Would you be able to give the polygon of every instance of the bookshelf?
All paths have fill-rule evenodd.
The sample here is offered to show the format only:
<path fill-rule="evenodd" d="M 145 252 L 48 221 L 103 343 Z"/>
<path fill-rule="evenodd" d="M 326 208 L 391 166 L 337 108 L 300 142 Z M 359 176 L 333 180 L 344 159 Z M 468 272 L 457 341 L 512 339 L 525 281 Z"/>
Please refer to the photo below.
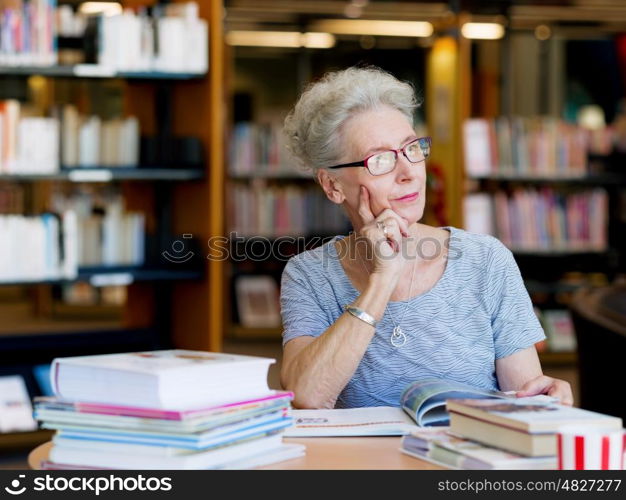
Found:
<path fill-rule="evenodd" d="M 559 342 L 557 322 L 563 326 L 573 292 L 582 287 L 600 286 L 616 279 L 624 270 L 626 218 L 623 209 L 626 181 L 623 156 L 612 148 L 617 142 L 616 130 L 612 126 L 589 128 L 574 124 L 571 113 L 565 122 L 568 69 L 566 36 L 555 36 L 544 42 L 537 41 L 530 32 L 512 30 L 502 41 L 475 42 L 466 64 L 472 69 L 464 75 L 472 82 L 480 82 L 480 74 L 488 72 L 499 81 L 497 92 L 491 95 L 480 88 L 473 89 L 473 100 L 467 104 L 469 111 L 459 117 L 459 128 L 463 136 L 464 158 L 455 171 L 463 180 L 463 192 L 459 199 L 465 226 L 472 230 L 492 234 L 501 239 L 513 252 L 536 310 L 542 319 L 548 337 L 547 350 L 539 354 L 544 366 L 570 369 L 577 365 L 577 353 Z M 526 88 L 519 76 L 533 66 L 537 71 L 535 80 L 548 82 Z M 561 59 L 542 69 L 541 51 L 549 51 Z M 516 57 L 514 52 L 523 46 L 527 47 L 523 58 Z M 556 353 L 550 350 L 550 342 L 559 346 Z M 570 320 L 569 335 L 575 336 Z"/>
<path fill-rule="evenodd" d="M 24 280 L 19 278 L 0 281 L 0 308 L 25 307 L 33 321 L 16 317 L 17 322 L 5 321 L 0 331 L 0 349 L 5 355 L 0 366 L 0 375 L 22 375 L 31 396 L 42 392 L 33 373 L 33 367 L 49 363 L 54 357 L 97 353 L 174 347 L 221 351 L 223 315 L 223 271 L 221 262 L 205 258 L 212 250 L 205 245 L 209 238 L 223 235 L 224 65 L 222 26 L 223 4 L 222 0 L 199 0 L 198 16 L 208 23 L 209 71 L 115 70 L 96 64 L 54 65 L 43 67 L 0 65 L 2 99 L 30 97 L 49 106 L 58 98 L 84 106 L 84 85 L 103 86 L 105 98 L 121 89 L 114 109 L 137 118 L 142 136 L 155 137 L 165 161 L 151 161 L 133 166 L 97 164 L 67 168 L 61 161 L 57 171 L 39 174 L 0 171 L 0 187 L 21 192 L 28 215 L 50 211 L 52 197 L 73 189 L 86 189 L 93 193 L 113 191 L 122 198 L 127 211 L 145 214 L 145 260 L 139 264 L 80 265 L 73 275 Z M 96 317 L 91 307 L 60 308 L 59 294 L 63 287 L 87 282 L 98 289 L 125 287 L 126 299 L 122 306 L 98 307 Z M 48 439 L 50 433 L 38 431 L 0 433 L 0 448 L 23 449 Z M 202 159 L 193 163 L 178 161 L 167 140 L 192 136 L 201 147 Z M 177 257 L 179 243 L 195 257 L 181 263 L 163 257 L 164 250 Z M 123 5 L 133 8 L 155 2 L 128 0 Z M 31 87 L 34 80 L 37 92 L 22 91 Z"/>

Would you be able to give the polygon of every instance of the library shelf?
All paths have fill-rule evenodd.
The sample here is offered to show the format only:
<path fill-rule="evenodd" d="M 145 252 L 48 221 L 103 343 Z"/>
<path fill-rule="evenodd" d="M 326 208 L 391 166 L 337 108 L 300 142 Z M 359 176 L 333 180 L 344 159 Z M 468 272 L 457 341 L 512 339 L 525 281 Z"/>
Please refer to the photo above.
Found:
<path fill-rule="evenodd" d="M 82 281 L 88 282 L 94 286 L 128 285 L 135 282 L 158 281 L 200 280 L 203 276 L 202 270 L 186 269 L 169 269 L 147 268 L 128 266 L 120 266 L 102 267 L 87 267 L 79 268 L 78 274 L 75 279 L 68 279 L 64 278 L 54 279 L 30 280 L 20 280 L 0 282 L 0 286 L 29 285 L 37 285 L 44 284 L 48 285 L 59 284 L 63 284 Z"/>
<path fill-rule="evenodd" d="M 204 179 L 205 175 L 204 169 L 167 168 L 121 167 L 77 167 L 73 168 L 62 168 L 59 172 L 47 174 L 0 174 L 0 181 L 21 182 L 52 181 L 65 181 L 86 183 L 91 182 L 103 182 L 131 180 L 144 181 L 187 181 Z"/>
<path fill-rule="evenodd" d="M 526 279 L 524 283 L 529 293 L 546 293 L 551 294 L 563 292 L 573 292 L 586 285 L 582 283 L 577 284 L 573 283 L 555 283 L 551 282 L 547 283 L 536 280 Z"/>
<path fill-rule="evenodd" d="M 187 80 L 200 79 L 205 77 L 206 73 L 184 73 L 153 71 L 142 71 L 138 72 L 128 71 L 117 71 L 111 68 L 94 64 L 80 64 L 78 65 L 40 66 L 6 66 L 0 67 L 0 75 L 7 76 L 21 76 L 28 77 L 34 75 L 49 77 L 104 78 L 138 79 L 143 80 Z"/>
<path fill-rule="evenodd" d="M 626 181 L 626 175 L 612 172 L 592 174 L 582 176 L 524 176 L 501 174 L 497 174 L 485 176 L 471 176 L 466 179 L 471 181 L 488 182 L 518 183 L 537 184 L 551 184 L 590 185 L 623 185 Z"/>
<path fill-rule="evenodd" d="M 597 250 L 572 248 L 554 249 L 532 249 L 516 248 L 514 247 L 509 249 L 515 256 L 526 257 L 550 257 L 559 258 L 571 256 L 578 257 L 585 257 L 604 258 L 615 252 L 610 249 L 601 249 Z"/>
<path fill-rule="evenodd" d="M 127 350 L 147 350 L 155 345 L 154 328 L 127 328 L 119 326 L 93 329 L 86 320 L 83 325 L 77 324 L 76 330 L 69 330 L 62 332 L 47 331 L 45 327 L 35 328 L 28 332 L 4 332 L 0 334 L 3 350 L 7 355 L 11 355 L 11 364 L 18 363 L 30 364 L 31 360 L 36 359 L 37 363 L 51 360 L 53 357 L 79 355 L 87 348 L 91 351 L 112 352 Z"/>
<path fill-rule="evenodd" d="M 258 339 L 262 339 L 275 340 L 280 338 L 282 333 L 282 327 L 248 327 L 236 324 L 232 324 L 228 329 L 229 336 L 233 338 Z"/>
<path fill-rule="evenodd" d="M 298 181 L 311 182 L 315 182 L 315 178 L 310 175 L 302 175 L 295 173 L 283 172 L 269 173 L 261 171 L 260 172 L 242 173 L 236 173 L 228 175 L 230 180 L 240 181 L 263 180 L 294 182 Z"/>
<path fill-rule="evenodd" d="M 578 357 L 576 352 L 553 352 L 548 351 L 544 352 L 540 352 L 539 357 L 541 364 L 545 366 L 571 366 L 576 364 Z"/>

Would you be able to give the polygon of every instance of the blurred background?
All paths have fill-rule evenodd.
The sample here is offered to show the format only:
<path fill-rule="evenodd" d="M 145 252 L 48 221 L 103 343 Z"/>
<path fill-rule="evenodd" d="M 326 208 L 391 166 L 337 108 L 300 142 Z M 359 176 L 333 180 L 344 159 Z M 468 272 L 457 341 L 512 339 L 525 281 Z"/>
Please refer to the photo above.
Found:
<path fill-rule="evenodd" d="M 433 138 L 424 222 L 438 226 L 451 225 L 496 236 L 513 251 L 548 340 L 537 345 L 545 373 L 571 381 L 578 406 L 626 417 L 625 403 L 618 398 L 626 347 L 626 3 L 621 0 L 458 0 L 450 2 L 387 0 L 201 0 L 197 2 L 0 0 L 0 447 L 5 467 L 24 465 L 23 453 L 50 436 L 30 418 L 30 398 L 49 394 L 48 367 L 53 357 L 174 347 L 224 351 L 275 357 L 269 383 L 277 389 L 281 353 L 280 276 L 288 257 L 350 230 L 345 216 L 325 198 L 309 172 L 298 170 L 283 148 L 281 122 L 305 86 L 329 71 L 356 65 L 376 65 L 413 84 L 423 103 L 414 117 L 416 130 Z"/>

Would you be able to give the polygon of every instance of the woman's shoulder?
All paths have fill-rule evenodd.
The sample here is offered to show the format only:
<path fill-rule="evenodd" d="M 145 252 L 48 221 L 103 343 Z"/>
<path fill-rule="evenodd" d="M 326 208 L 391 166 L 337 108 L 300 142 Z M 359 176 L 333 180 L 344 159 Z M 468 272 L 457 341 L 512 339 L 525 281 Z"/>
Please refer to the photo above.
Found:
<path fill-rule="evenodd" d="M 510 250 L 497 238 L 491 235 L 475 233 L 469 232 L 463 229 L 451 226 L 447 226 L 441 229 L 447 229 L 450 233 L 448 248 L 448 259 L 457 259 L 465 266 L 484 268 L 489 268 L 499 264 L 512 258 Z"/>
<path fill-rule="evenodd" d="M 332 237 L 330 240 L 323 242 L 315 248 L 303 251 L 289 258 L 286 265 L 285 270 L 293 272 L 296 271 L 310 276 L 319 275 L 326 275 L 332 267 L 337 259 L 337 254 L 335 250 L 334 242 L 344 237 L 340 235 Z"/>

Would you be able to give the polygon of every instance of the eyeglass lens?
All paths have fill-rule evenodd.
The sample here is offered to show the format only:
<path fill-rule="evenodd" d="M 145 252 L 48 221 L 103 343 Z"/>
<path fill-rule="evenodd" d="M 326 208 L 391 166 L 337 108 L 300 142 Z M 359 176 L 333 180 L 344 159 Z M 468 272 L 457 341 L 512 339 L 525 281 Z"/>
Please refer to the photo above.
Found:
<path fill-rule="evenodd" d="M 397 159 L 395 151 L 387 151 L 370 157 L 367 162 L 367 169 L 374 175 L 382 175 L 392 170 L 395 166 Z M 429 156 L 430 150 L 430 141 L 426 138 L 421 138 L 407 145 L 403 149 L 404 153 L 410 162 L 416 163 L 425 159 Z"/>

